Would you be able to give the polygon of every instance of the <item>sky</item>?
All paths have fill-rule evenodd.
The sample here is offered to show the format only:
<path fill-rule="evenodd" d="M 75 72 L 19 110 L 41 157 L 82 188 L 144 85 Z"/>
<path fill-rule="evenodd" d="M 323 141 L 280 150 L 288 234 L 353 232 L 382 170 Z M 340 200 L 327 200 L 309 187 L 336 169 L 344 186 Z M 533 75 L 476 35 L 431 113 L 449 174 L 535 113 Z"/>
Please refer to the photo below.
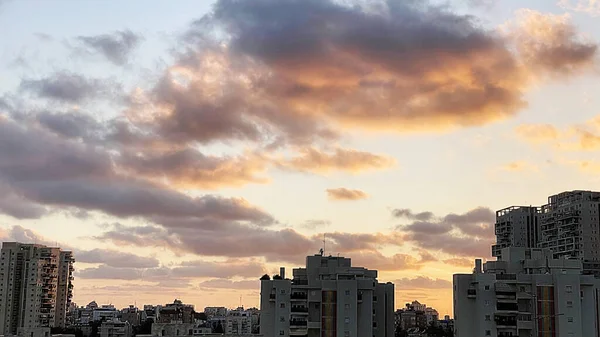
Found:
<path fill-rule="evenodd" d="M 176 298 L 197 306 L 259 306 L 259 276 L 303 266 L 307 255 L 315 254 L 325 245 L 326 255 L 352 257 L 353 264 L 379 270 L 379 281 L 396 283 L 396 308 L 416 299 L 438 309 L 441 314 L 452 314 L 452 273 L 470 273 L 475 258 L 490 259 L 495 211 L 513 205 L 541 205 L 551 195 L 572 189 L 600 190 L 600 102 L 594 90 L 599 84 L 600 4 L 593 0 L 550 1 L 484 0 L 421 1 L 409 0 L 226 0 L 132 1 L 0 0 L 0 191 L 0 237 L 4 241 L 35 242 L 74 250 L 76 261 L 74 301 L 81 306 L 93 300 L 119 306 L 170 303 Z"/>

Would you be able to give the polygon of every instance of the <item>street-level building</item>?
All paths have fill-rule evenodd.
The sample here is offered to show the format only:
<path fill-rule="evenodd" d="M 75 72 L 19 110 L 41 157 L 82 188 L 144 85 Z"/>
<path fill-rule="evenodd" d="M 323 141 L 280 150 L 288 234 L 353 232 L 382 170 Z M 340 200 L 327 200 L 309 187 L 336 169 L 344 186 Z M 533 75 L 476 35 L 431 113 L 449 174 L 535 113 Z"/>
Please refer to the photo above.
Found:
<path fill-rule="evenodd" d="M 377 271 L 359 267 L 352 267 L 350 258 L 326 256 L 320 254 L 306 257 L 306 268 L 293 269 L 293 279 L 286 279 L 284 267 L 280 270 L 280 274 L 272 280 L 262 279 L 261 284 L 260 333 L 266 337 L 285 336 L 329 337 L 394 337 L 394 285 L 390 283 L 379 283 L 377 279 Z"/>
<path fill-rule="evenodd" d="M 598 297 L 600 293 L 600 281 L 592 276 L 582 274 L 582 261 L 575 259 L 555 259 L 551 251 L 545 249 L 512 247 L 501 250 L 502 260 L 485 262 L 482 269 L 481 260 L 476 260 L 473 274 L 455 274 L 453 278 L 454 322 L 456 337 L 490 336 L 509 336 L 530 337 L 534 336 L 577 337 L 599 337 L 598 327 L 600 323 Z"/>

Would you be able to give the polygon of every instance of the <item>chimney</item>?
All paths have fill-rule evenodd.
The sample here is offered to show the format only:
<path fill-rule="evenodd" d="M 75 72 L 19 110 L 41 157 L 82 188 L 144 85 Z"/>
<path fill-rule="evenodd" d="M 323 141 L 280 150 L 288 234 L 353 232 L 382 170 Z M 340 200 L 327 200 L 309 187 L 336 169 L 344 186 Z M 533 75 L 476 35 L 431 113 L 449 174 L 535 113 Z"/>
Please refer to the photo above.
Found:
<path fill-rule="evenodd" d="M 476 259 L 475 262 L 475 266 L 474 273 L 479 274 L 483 273 L 482 272 L 482 260 L 480 259 Z"/>
<path fill-rule="evenodd" d="M 280 275 L 282 279 L 285 279 L 285 269 L 284 267 L 280 267 Z"/>

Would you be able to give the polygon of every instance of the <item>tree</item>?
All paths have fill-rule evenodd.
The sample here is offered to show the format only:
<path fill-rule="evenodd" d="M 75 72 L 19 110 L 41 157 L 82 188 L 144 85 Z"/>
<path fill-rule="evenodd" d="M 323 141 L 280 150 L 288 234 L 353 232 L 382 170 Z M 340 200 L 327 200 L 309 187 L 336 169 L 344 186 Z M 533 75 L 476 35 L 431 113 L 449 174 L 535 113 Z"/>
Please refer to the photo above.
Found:
<path fill-rule="evenodd" d="M 133 327 L 133 334 L 136 335 L 142 335 L 142 334 L 146 335 L 151 334 L 151 330 L 153 322 L 155 321 L 151 318 L 147 318 L 141 325 Z"/>
<path fill-rule="evenodd" d="M 283 278 L 279 275 L 273 275 L 273 280 L 282 280 Z"/>
<path fill-rule="evenodd" d="M 224 333 L 224 330 L 222 325 L 220 321 L 217 326 L 214 330 L 215 330 L 214 333 L 222 333 L 220 334 Z"/>
<path fill-rule="evenodd" d="M 268 274 L 264 274 L 260 279 L 261 281 L 264 280 L 269 280 L 271 279 L 269 275 Z"/>

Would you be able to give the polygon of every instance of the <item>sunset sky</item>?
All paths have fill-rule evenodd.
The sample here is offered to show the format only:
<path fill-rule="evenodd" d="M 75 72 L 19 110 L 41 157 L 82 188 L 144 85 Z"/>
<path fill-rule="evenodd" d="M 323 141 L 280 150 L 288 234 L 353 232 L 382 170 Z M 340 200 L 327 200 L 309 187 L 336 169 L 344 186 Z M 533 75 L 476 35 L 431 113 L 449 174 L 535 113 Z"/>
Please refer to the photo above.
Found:
<path fill-rule="evenodd" d="M 379 281 L 396 283 L 396 308 L 416 299 L 438 309 L 442 315 L 452 313 L 451 274 L 470 272 L 474 258 L 490 259 L 495 210 L 514 205 L 543 204 L 549 195 L 572 189 L 600 190 L 600 106 L 599 85 L 600 2 L 593 0 L 462 0 L 440 1 L 406 0 L 207 0 L 149 1 L 0 0 L 0 224 L 4 241 L 36 242 L 74 250 L 76 259 L 75 302 L 82 306 L 93 300 L 118 306 L 167 303 L 179 298 L 200 308 L 211 305 L 236 306 L 259 306 L 259 276 L 304 265 L 304 256 L 318 253 L 326 236 L 326 254 L 350 257 L 355 265 L 379 270 Z"/>

